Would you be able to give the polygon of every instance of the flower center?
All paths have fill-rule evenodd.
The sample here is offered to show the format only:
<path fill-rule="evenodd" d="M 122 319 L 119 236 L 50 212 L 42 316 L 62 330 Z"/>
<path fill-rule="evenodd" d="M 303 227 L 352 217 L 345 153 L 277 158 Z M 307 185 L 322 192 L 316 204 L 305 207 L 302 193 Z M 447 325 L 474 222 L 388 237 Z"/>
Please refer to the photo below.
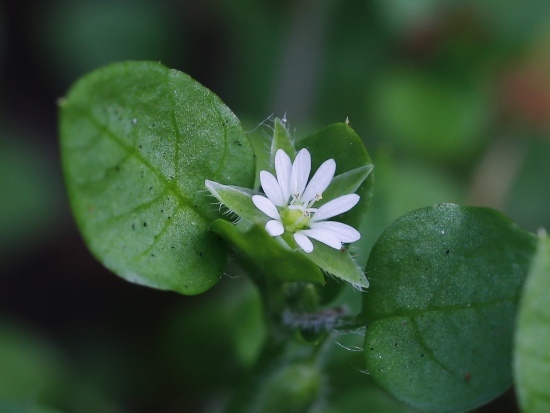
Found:
<path fill-rule="evenodd" d="M 310 214 L 304 210 L 300 209 L 295 209 L 285 208 L 280 212 L 281 216 L 282 222 L 286 230 L 290 232 L 295 232 L 305 227 L 308 223 L 310 219 Z"/>
<path fill-rule="evenodd" d="M 315 198 L 305 205 L 300 200 L 299 195 L 293 197 L 293 199 L 288 206 L 283 209 L 280 213 L 282 222 L 286 231 L 295 232 L 307 226 L 311 218 L 311 214 L 315 213 L 317 209 L 311 207 L 314 203 L 322 198 L 321 194 L 318 194 Z"/>

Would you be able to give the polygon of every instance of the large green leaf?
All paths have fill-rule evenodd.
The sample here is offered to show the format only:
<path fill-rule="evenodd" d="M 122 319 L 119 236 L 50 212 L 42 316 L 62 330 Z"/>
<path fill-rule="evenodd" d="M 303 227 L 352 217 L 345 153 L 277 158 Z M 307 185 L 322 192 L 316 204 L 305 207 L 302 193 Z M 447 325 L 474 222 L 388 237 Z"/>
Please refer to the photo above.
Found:
<path fill-rule="evenodd" d="M 522 411 L 526 413 L 545 413 L 550 411 L 550 308 L 548 301 L 550 294 L 550 238 L 544 237 L 540 242 L 539 247 L 532 264 L 522 297 L 519 311 L 515 341 L 515 369 L 517 385 L 517 390 Z"/>
<path fill-rule="evenodd" d="M 73 211 L 84 238 L 94 255 L 114 272 L 130 281 L 162 289 L 168 289 L 187 294 L 200 293 L 214 285 L 222 273 L 226 258 L 226 248 L 219 238 L 207 229 L 212 221 L 220 216 L 218 209 L 204 190 L 204 179 L 247 187 L 252 185 L 254 178 L 254 161 L 253 150 L 234 114 L 211 92 L 183 73 L 149 62 L 127 62 L 114 64 L 95 71 L 79 80 L 61 103 L 60 130 L 64 173 Z"/>
<path fill-rule="evenodd" d="M 367 177 L 355 192 L 361 196 L 361 201 L 351 210 L 332 220 L 343 222 L 358 228 L 367 211 L 372 196 L 374 177 L 370 167 L 364 168 L 373 163 L 361 139 L 347 123 L 337 123 L 328 126 L 316 133 L 298 142 L 297 146 L 301 148 L 307 148 L 311 154 L 312 160 L 312 170 L 316 170 L 327 159 L 334 159 L 336 163 L 336 175 L 340 175 L 360 167 L 362 171 L 367 170 Z M 337 192 L 333 184 L 327 189 L 322 201 L 315 205 L 319 206 L 332 198 L 331 191 Z"/>
<path fill-rule="evenodd" d="M 396 397 L 425 411 L 438 412 L 456 412 L 471 409 L 497 396 L 511 384 L 511 364 L 512 334 L 518 299 L 536 244 L 536 238 L 518 227 L 500 213 L 486 208 L 462 207 L 451 204 L 441 204 L 409 213 L 393 223 L 383 234 L 373 248 L 366 271 L 371 283 L 369 291 L 364 297 L 363 316 L 367 324 L 365 343 L 365 358 L 368 369 L 378 383 Z"/>

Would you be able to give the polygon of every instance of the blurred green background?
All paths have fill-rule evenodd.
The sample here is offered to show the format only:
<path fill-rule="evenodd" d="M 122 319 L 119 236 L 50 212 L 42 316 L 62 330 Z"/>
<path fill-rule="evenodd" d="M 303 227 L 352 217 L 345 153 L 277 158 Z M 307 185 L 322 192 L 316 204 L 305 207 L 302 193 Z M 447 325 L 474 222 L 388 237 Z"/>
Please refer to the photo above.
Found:
<path fill-rule="evenodd" d="M 494 207 L 531 232 L 550 225 L 550 1 L 475 0 L 300 0 L 156 0 L 6 0 L 0 4 L 0 412 L 220 412 L 232 386 L 246 372 L 256 356 L 263 337 L 257 296 L 245 279 L 224 277 L 218 286 L 200 297 L 184 297 L 128 284 L 105 270 L 88 253 L 72 221 L 62 182 L 56 131 L 56 101 L 80 75 L 110 62 L 131 59 L 158 61 L 187 73 L 218 94 L 258 140 L 269 131 L 263 119 L 286 115 L 297 138 L 348 118 L 374 158 L 376 182 L 374 200 L 355 251 L 362 266 L 375 239 L 392 220 L 412 209 L 442 202 Z M 371 384 L 368 375 L 362 374 L 361 353 L 347 350 L 333 342 L 330 349 L 328 385 L 322 412 L 410 412 Z M 517 412 L 512 390 L 479 411 L 488 412 Z M 361 345 L 360 335 L 336 338 L 348 347 Z"/>

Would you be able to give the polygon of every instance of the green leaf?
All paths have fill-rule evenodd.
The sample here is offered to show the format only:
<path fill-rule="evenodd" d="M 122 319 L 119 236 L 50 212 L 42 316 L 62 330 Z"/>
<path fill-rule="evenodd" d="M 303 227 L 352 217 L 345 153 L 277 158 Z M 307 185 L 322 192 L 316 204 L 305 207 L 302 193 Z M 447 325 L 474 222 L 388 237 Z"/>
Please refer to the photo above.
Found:
<path fill-rule="evenodd" d="M 462 207 L 450 204 L 441 204 L 408 213 L 393 223 L 382 235 L 373 248 L 366 270 L 372 285 L 364 298 L 363 316 L 367 324 L 365 343 L 365 358 L 367 367 L 375 381 L 397 398 L 425 411 L 434 412 L 456 412 L 471 409 L 496 397 L 511 384 L 511 364 L 512 334 L 518 299 L 536 244 L 536 238 L 518 227 L 500 213 L 486 208 Z"/>
<path fill-rule="evenodd" d="M 213 286 L 223 271 L 226 259 L 226 248 L 219 238 L 207 230 L 211 222 L 221 215 L 204 189 L 205 179 L 228 184 L 251 187 L 254 179 L 254 158 L 253 151 L 237 119 L 218 97 L 185 74 L 151 62 L 127 62 L 110 65 L 85 76 L 76 83 L 61 104 L 60 125 L 62 158 L 66 183 L 73 211 L 80 229 L 91 251 L 107 267 L 125 279 L 152 287 L 172 290 L 185 294 L 197 294 Z"/>
<path fill-rule="evenodd" d="M 270 236 L 261 225 L 235 225 L 220 218 L 212 223 L 211 230 L 220 235 L 234 246 L 240 253 L 245 254 L 240 256 L 244 261 L 259 269 L 267 276 L 280 281 L 309 281 L 324 284 L 324 279 L 323 275 L 317 266 L 300 252 L 292 249 L 283 241 L 279 238 Z"/>
<path fill-rule="evenodd" d="M 336 163 L 336 175 L 343 174 L 354 169 L 372 165 L 372 162 L 360 138 L 347 123 L 337 123 L 328 126 L 317 133 L 302 140 L 297 143 L 298 148 L 308 148 L 312 157 L 312 170 L 316 170 L 322 163 L 328 159 L 334 159 Z M 369 172 L 368 176 L 360 186 L 356 192 L 361 198 L 360 203 L 346 213 L 334 218 L 335 221 L 344 222 L 356 228 L 358 228 L 367 211 L 372 195 L 374 179 L 373 174 Z M 330 199 L 325 192 L 324 197 L 325 201 Z M 334 192 L 335 185 L 333 189 L 327 188 Z"/>
<path fill-rule="evenodd" d="M 545 413 L 550 411 L 550 392 L 549 388 L 550 378 L 550 307 L 547 302 L 550 296 L 550 239 L 546 236 L 540 240 L 539 247 L 533 261 L 527 280 L 520 303 L 515 340 L 515 357 L 514 364 L 516 376 L 518 398 L 523 412 L 528 413 Z"/>

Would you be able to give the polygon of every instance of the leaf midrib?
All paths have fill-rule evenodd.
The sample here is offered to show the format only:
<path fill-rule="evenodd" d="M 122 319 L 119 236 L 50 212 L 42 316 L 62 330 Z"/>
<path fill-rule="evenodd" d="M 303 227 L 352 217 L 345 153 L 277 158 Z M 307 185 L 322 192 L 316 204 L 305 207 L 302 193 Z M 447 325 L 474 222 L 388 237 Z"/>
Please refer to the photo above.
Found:
<path fill-rule="evenodd" d="M 203 219 L 206 221 L 210 220 L 208 216 L 199 208 L 194 206 L 192 200 L 182 194 L 178 188 L 174 180 L 170 180 L 160 172 L 152 165 L 132 147 L 127 145 L 123 142 L 110 130 L 108 126 L 104 124 L 100 121 L 88 111 L 84 110 L 77 110 L 82 116 L 90 120 L 104 136 L 119 146 L 130 156 L 134 157 L 159 179 L 164 186 L 166 196 L 170 191 L 178 200 L 180 205 L 184 205 L 188 208 L 192 210 Z M 180 134 L 176 127 L 176 134 Z M 176 141 L 176 148 L 179 146 Z"/>
<path fill-rule="evenodd" d="M 447 313 L 456 311 L 473 310 L 479 310 L 487 307 L 505 304 L 513 303 L 517 304 L 521 295 L 518 294 L 511 297 L 497 300 L 473 303 L 468 306 L 453 305 L 427 309 L 414 309 L 406 311 L 401 310 L 397 313 L 393 314 L 380 315 L 373 318 L 368 318 L 368 322 L 372 323 L 372 322 L 390 319 L 408 317 L 416 317 L 438 312 L 439 313 Z"/>

